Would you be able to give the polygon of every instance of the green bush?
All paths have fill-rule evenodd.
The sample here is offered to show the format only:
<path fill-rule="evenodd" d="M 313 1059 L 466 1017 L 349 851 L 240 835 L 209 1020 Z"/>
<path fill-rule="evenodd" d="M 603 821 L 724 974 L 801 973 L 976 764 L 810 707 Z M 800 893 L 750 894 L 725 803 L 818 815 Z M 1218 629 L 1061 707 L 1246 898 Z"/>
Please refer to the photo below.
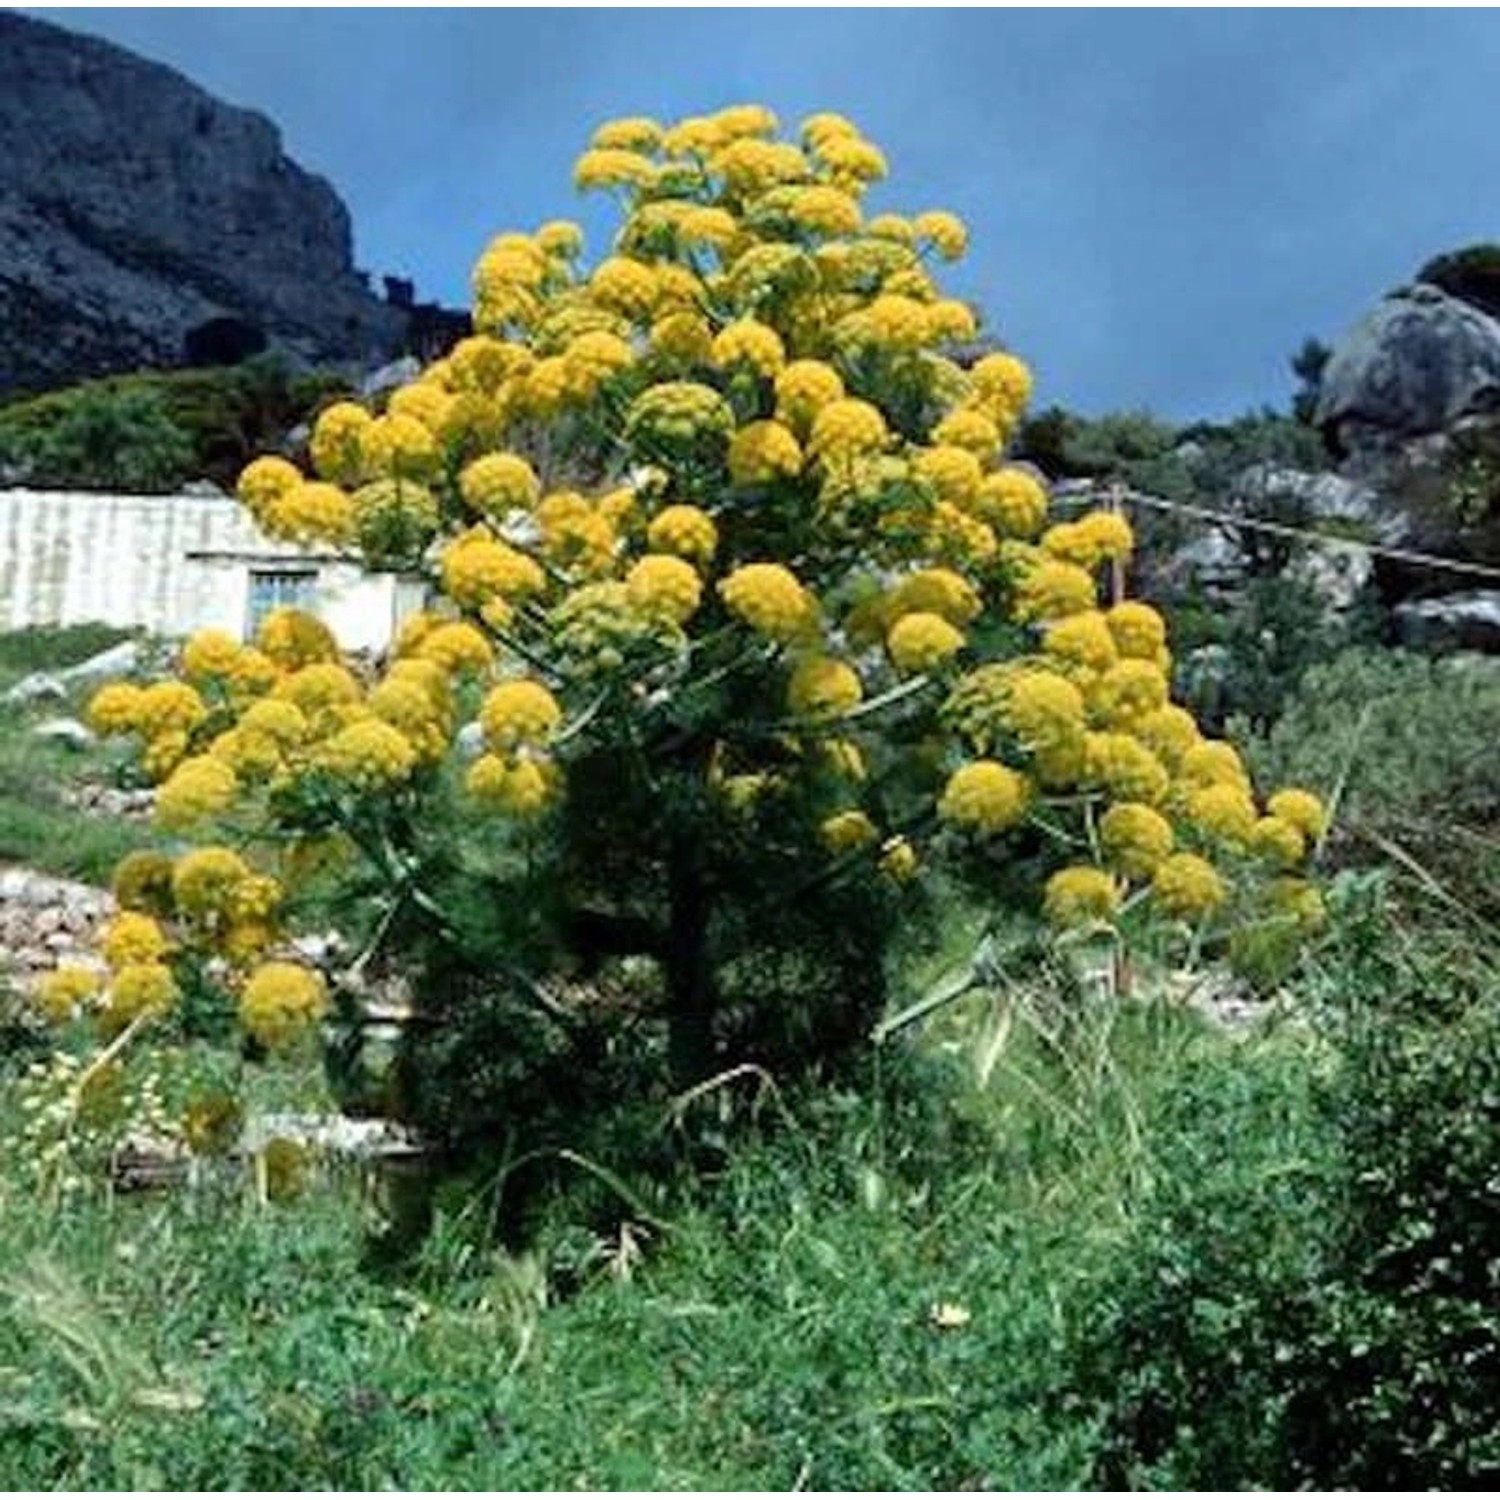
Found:
<path fill-rule="evenodd" d="M 1493 751 L 1496 726 L 1500 724 L 1500 666 L 1479 656 L 1436 659 L 1398 651 L 1359 648 L 1309 671 L 1279 722 L 1260 738 L 1244 737 L 1253 770 L 1282 784 L 1305 785 L 1329 793 L 1342 785 L 1339 809 L 1327 852 L 1337 862 L 1393 858 L 1421 884 L 1423 870 L 1455 899 L 1492 917 L 1500 908 L 1500 768 Z"/>
<path fill-rule="evenodd" d="M 1056 1390 L 1060 1410 L 1092 1413 L 1101 1436 L 1093 1482 L 1115 1488 L 1444 1488 L 1484 1486 L 1500 1473 L 1500 1312 L 1496 1311 L 1494 1250 L 1500 1231 L 1494 1184 L 1500 1165 L 1500 1020 L 1495 971 L 1455 947 L 1411 951 L 1387 923 L 1364 921 L 1345 932 L 1331 986 L 1339 1045 L 1302 1108 L 1282 1078 L 1267 1091 L 1257 1073 L 1220 1083 L 1212 1097 L 1189 1087 L 1179 1097 L 1180 1129 L 1165 1128 L 1150 1192 L 1093 1309 L 1084 1314 Z"/>
<path fill-rule="evenodd" d="M 298 372 L 274 353 L 229 368 L 144 373 L 108 378 L 0 407 L 0 462 L 16 470 L 27 483 L 39 486 L 164 493 L 173 492 L 189 479 L 204 478 L 231 489 L 239 472 L 255 454 L 280 447 L 288 430 L 311 419 L 321 405 L 349 388 L 344 377 L 326 372 Z"/>

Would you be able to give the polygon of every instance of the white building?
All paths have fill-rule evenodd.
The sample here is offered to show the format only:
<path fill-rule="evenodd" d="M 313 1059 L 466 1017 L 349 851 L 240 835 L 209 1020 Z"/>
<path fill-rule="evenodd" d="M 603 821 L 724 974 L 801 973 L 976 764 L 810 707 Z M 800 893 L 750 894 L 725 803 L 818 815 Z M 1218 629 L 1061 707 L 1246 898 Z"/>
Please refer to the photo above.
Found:
<path fill-rule="evenodd" d="M 97 621 L 178 637 L 209 625 L 248 639 L 268 610 L 284 603 L 304 608 L 322 618 L 347 650 L 378 650 L 386 645 L 397 622 L 422 605 L 426 590 L 421 580 L 368 572 L 347 557 L 303 550 L 264 536 L 236 500 L 220 495 L 144 496 L 0 489 L 0 629 Z"/>

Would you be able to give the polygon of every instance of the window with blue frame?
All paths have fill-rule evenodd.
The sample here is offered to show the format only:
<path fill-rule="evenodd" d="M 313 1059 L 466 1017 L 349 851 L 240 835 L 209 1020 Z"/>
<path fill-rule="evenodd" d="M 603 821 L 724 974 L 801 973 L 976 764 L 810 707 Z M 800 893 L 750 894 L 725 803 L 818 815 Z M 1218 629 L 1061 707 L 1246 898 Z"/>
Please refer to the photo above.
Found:
<path fill-rule="evenodd" d="M 315 570 L 297 569 L 251 569 L 249 578 L 248 637 L 253 637 L 266 616 L 277 608 L 290 607 L 309 610 L 313 604 L 317 575 Z"/>

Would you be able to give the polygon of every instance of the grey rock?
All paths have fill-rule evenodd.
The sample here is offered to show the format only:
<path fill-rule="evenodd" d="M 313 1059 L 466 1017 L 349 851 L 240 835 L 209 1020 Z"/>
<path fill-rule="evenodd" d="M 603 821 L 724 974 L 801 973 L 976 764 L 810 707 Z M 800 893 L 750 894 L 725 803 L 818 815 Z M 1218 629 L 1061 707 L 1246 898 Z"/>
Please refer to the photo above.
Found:
<path fill-rule="evenodd" d="M 1324 371 L 1314 421 L 1333 433 L 1345 451 L 1379 455 L 1407 438 L 1440 431 L 1463 416 L 1500 408 L 1500 323 L 1474 307 L 1426 284 L 1400 288 L 1382 299 L 1338 344 Z"/>
<path fill-rule="evenodd" d="M 362 397 L 369 398 L 398 388 L 415 380 L 421 372 L 421 363 L 413 356 L 405 356 L 380 367 L 367 376 L 360 384 L 359 393 Z"/>
<path fill-rule="evenodd" d="M 1279 502 L 1303 519 L 1318 521 L 1337 520 L 1378 529 L 1387 523 L 1381 515 L 1380 495 L 1374 486 L 1331 472 L 1311 472 L 1282 465 L 1266 463 L 1251 465 L 1234 477 L 1230 496 L 1239 509 L 1260 510 L 1269 502 Z"/>
<path fill-rule="evenodd" d="M 1474 590 L 1430 599 L 1406 601 L 1395 608 L 1394 615 L 1397 632 L 1403 644 L 1426 649 L 1464 649 L 1492 654 L 1500 653 L 1500 590 Z"/>
<path fill-rule="evenodd" d="M 183 495 L 210 498 L 224 498 L 227 492 L 211 480 L 201 479 L 192 479 L 184 483 L 178 492 Z"/>
<path fill-rule="evenodd" d="M 55 674 L 60 681 L 67 685 L 75 685 L 123 676 L 135 671 L 141 662 L 142 645 L 134 640 L 126 640 Z"/>
<path fill-rule="evenodd" d="M 349 214 L 331 187 L 287 158 L 277 128 L 263 116 L 219 101 L 174 71 L 110 44 L 10 12 L 0 12 L 0 328 L 0 389 L 44 389 L 91 375 L 181 362 L 188 334 L 225 317 L 263 333 L 272 344 L 324 359 L 378 360 L 400 345 L 410 314 L 378 300 L 354 273 Z"/>
<path fill-rule="evenodd" d="M 27 675 L 11 686 L 2 697 L 6 704 L 22 705 L 48 699 L 59 700 L 67 698 L 68 690 L 66 684 L 54 673 L 36 672 Z"/>
<path fill-rule="evenodd" d="M 484 747 L 483 728 L 477 721 L 469 721 L 459 728 L 455 737 L 455 743 L 461 754 L 467 759 L 474 759 L 481 753 Z"/>
<path fill-rule="evenodd" d="M 96 743 L 96 736 L 86 725 L 73 718 L 58 718 L 44 721 L 34 726 L 31 731 L 34 736 L 65 745 L 76 751 L 81 751 Z"/>

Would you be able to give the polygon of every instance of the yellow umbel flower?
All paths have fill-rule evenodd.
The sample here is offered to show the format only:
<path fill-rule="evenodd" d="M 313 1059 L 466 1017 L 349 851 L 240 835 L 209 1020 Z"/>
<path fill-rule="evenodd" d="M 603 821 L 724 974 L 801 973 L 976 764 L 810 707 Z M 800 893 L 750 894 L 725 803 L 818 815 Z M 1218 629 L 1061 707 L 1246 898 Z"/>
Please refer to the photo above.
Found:
<path fill-rule="evenodd" d="M 700 508 L 689 505 L 672 505 L 661 511 L 648 525 L 647 536 L 650 547 L 659 552 L 674 554 L 705 567 L 711 562 L 718 545 L 718 531 L 712 519 Z"/>
<path fill-rule="evenodd" d="M 1119 909 L 1121 894 L 1118 882 L 1106 871 L 1091 866 L 1074 866 L 1059 870 L 1048 879 L 1044 891 L 1044 913 L 1049 922 L 1061 929 L 1111 921 Z"/>
<path fill-rule="evenodd" d="M 1033 381 L 1030 370 L 1021 360 L 1010 354 L 998 353 L 983 357 L 971 368 L 970 375 L 975 389 L 980 399 L 987 405 L 1012 413 L 1021 411 L 1030 399 Z"/>
<path fill-rule="evenodd" d="M 1127 600 L 1114 605 L 1108 612 L 1106 617 L 1120 655 L 1127 658 L 1156 661 L 1166 645 L 1166 625 L 1161 615 L 1149 605 L 1136 601 Z"/>
<path fill-rule="evenodd" d="M 466 790 L 482 806 L 507 816 L 524 820 L 538 815 L 555 799 L 560 779 L 552 763 L 529 758 L 511 761 L 494 754 L 485 754 L 476 759 L 466 775 Z"/>
<path fill-rule="evenodd" d="M 637 561 L 626 575 L 626 589 L 631 604 L 646 615 L 659 617 L 681 626 L 695 613 L 701 601 L 702 585 L 700 577 L 692 565 L 678 556 L 667 554 L 648 554 Z"/>
<path fill-rule="evenodd" d="M 999 429 L 993 420 L 983 412 L 972 408 L 960 408 L 946 415 L 932 430 L 932 441 L 937 445 L 959 447 L 973 454 L 980 463 L 987 461 L 998 451 L 1001 441 Z M 983 490 L 982 482 L 978 489 Z"/>
<path fill-rule="evenodd" d="M 1218 740 L 1200 740 L 1185 749 L 1180 759 L 1178 773 L 1180 780 L 1189 787 L 1204 787 L 1221 784 L 1238 787 L 1248 796 L 1250 789 L 1250 780 L 1238 751 L 1227 742 Z"/>
<path fill-rule="evenodd" d="M 658 297 L 658 282 L 650 267 L 638 261 L 616 255 L 600 263 L 589 280 L 590 293 L 598 304 L 636 322 L 647 321 Z"/>
<path fill-rule="evenodd" d="M 362 790 L 387 788 L 406 780 L 417 765 L 418 755 L 411 741 L 391 724 L 374 717 L 347 725 L 321 747 L 318 763 L 338 779 Z"/>
<path fill-rule="evenodd" d="M 100 1022 L 106 1034 L 119 1032 L 140 1016 L 163 1016 L 172 1008 L 181 992 L 170 968 L 162 963 L 131 963 L 120 969 L 111 982 Z"/>
<path fill-rule="evenodd" d="M 575 163 L 573 175 L 575 186 L 582 191 L 617 187 L 640 188 L 650 185 L 656 177 L 656 168 L 649 158 L 637 152 L 621 149 L 592 149 L 583 153 Z"/>
<path fill-rule="evenodd" d="M 247 1032 L 271 1051 L 279 1052 L 287 1049 L 319 1022 L 328 1009 L 326 986 L 320 974 L 302 964 L 274 960 L 260 965 L 248 979 L 241 994 L 238 1010 L 240 1022 Z"/>
<path fill-rule="evenodd" d="M 1048 503 L 1046 490 L 1032 474 L 1023 469 L 1008 466 L 984 477 L 975 500 L 975 512 L 995 527 L 1006 537 L 1030 541 L 1041 533 L 1045 524 Z"/>
<path fill-rule="evenodd" d="M 150 740 L 175 732 L 188 735 L 208 718 L 208 709 L 200 695 L 188 684 L 173 680 L 166 680 L 151 685 L 143 691 L 137 705 L 135 727 Z"/>
<path fill-rule="evenodd" d="M 748 564 L 736 569 L 719 584 L 719 592 L 729 610 L 756 630 L 776 641 L 788 643 L 804 637 L 817 625 L 817 603 L 791 571 L 780 564 Z"/>
<path fill-rule="evenodd" d="M 673 454 L 691 452 L 701 444 L 728 440 L 735 427 L 733 412 L 720 393 L 711 387 L 696 382 L 676 381 L 654 385 L 633 401 L 627 415 L 626 430 L 628 439 L 650 443 Z"/>
<path fill-rule="evenodd" d="M 821 823 L 819 832 L 822 842 L 832 853 L 841 854 L 866 847 L 874 843 L 878 837 L 878 831 L 868 816 L 861 810 L 853 809 L 831 815 Z"/>
<path fill-rule="evenodd" d="M 954 626 L 961 627 L 970 623 L 982 613 L 983 605 L 977 590 L 960 574 L 945 568 L 926 568 L 902 578 L 890 592 L 887 617 L 894 621 L 904 614 L 923 612 L 937 614 Z"/>
<path fill-rule="evenodd" d="M 1197 725 L 1191 714 L 1179 706 L 1168 704 L 1146 715 L 1133 726 L 1133 731 L 1171 770 L 1178 770 L 1185 753 L 1200 741 L 1201 735 Z"/>
<path fill-rule="evenodd" d="M 173 901 L 172 892 L 173 863 L 170 857 L 157 851 L 138 851 L 126 856 L 119 862 L 112 873 L 110 891 L 121 911 L 137 911 L 166 915 L 170 913 Z"/>
<path fill-rule="evenodd" d="M 860 679 L 849 665 L 832 657 L 813 655 L 799 661 L 790 677 L 787 694 L 788 709 L 793 715 L 819 718 L 838 717 L 857 706 L 863 695 Z"/>
<path fill-rule="evenodd" d="M 1191 789 L 1186 799 L 1186 816 L 1193 825 L 1210 837 L 1237 846 L 1244 846 L 1250 841 L 1257 822 L 1256 808 L 1250 797 L 1240 786 L 1227 783 L 1216 783 Z"/>
<path fill-rule="evenodd" d="M 882 846 L 878 866 L 882 873 L 898 883 L 906 883 L 916 875 L 920 862 L 918 854 L 908 839 L 903 836 L 897 836 L 887 840 Z"/>
<path fill-rule="evenodd" d="M 802 452 L 796 437 L 788 427 L 777 421 L 755 421 L 738 430 L 729 444 L 728 465 L 731 478 L 736 484 L 753 485 L 772 483 L 779 479 L 796 477 L 802 466 Z"/>
<path fill-rule="evenodd" d="M 98 972 L 76 964 L 63 964 L 45 974 L 36 982 L 31 998 L 33 1007 L 52 1025 L 63 1025 L 76 1018 L 83 1006 L 99 995 L 103 980 Z"/>
<path fill-rule="evenodd" d="M 562 721 L 562 710 L 553 694 L 541 683 L 524 679 L 500 684 L 486 696 L 480 714 L 480 721 L 487 743 L 496 750 L 509 751 L 522 744 L 544 745 Z"/>
<path fill-rule="evenodd" d="M 878 408 L 863 400 L 842 398 L 823 405 L 813 419 L 808 450 L 824 462 L 846 462 L 856 457 L 881 450 L 889 440 L 889 433 L 883 416 Z"/>
<path fill-rule="evenodd" d="M 845 392 L 843 380 L 833 367 L 821 361 L 812 359 L 797 359 L 786 365 L 775 378 L 776 418 L 801 436 L 807 435 L 819 413 L 826 407 L 844 398 Z"/>
<path fill-rule="evenodd" d="M 513 601 L 534 597 L 546 588 L 546 575 L 533 559 L 482 532 L 461 535 L 442 552 L 440 559 L 440 571 L 445 593 L 457 603 L 476 609 L 494 598 Z"/>
<path fill-rule="evenodd" d="M 981 760 L 967 764 L 952 774 L 938 803 L 938 814 L 944 821 L 966 829 L 991 834 L 1000 833 L 1014 826 L 1024 818 L 1031 798 L 1031 785 L 1023 775 L 995 761 Z"/>
<path fill-rule="evenodd" d="M 251 871 L 238 854 L 224 846 L 208 846 L 186 853 L 174 864 L 171 886 L 174 903 L 181 912 L 191 917 L 206 918 L 231 912 L 240 884 L 250 877 Z"/>
<path fill-rule="evenodd" d="M 652 152 L 661 146 L 663 133 L 662 127 L 650 117 L 633 116 L 607 121 L 596 129 L 590 141 L 591 147 L 601 149 L 620 149 L 633 151 Z M 538 231 L 538 241 L 543 242 L 543 231 Z"/>
<path fill-rule="evenodd" d="M 1114 805 L 1105 812 L 1099 823 L 1100 844 L 1109 863 L 1130 879 L 1148 879 L 1173 849 L 1175 840 L 1171 824 L 1155 809 L 1142 803 L 1125 802 Z"/>
<path fill-rule="evenodd" d="M 891 628 L 886 643 L 891 660 L 902 673 L 913 674 L 934 670 L 952 658 L 965 644 L 965 636 L 941 615 L 927 612 L 916 612 L 903 615 Z"/>
<path fill-rule="evenodd" d="M 130 964 L 159 963 L 169 950 L 170 945 L 159 923 L 150 916 L 138 912 L 124 911 L 111 920 L 102 933 L 99 944 L 100 951 L 111 968 L 120 969 Z"/>
<path fill-rule="evenodd" d="M 1077 686 L 1055 673 L 1035 668 L 1008 674 L 1008 685 L 1002 703 L 1003 722 L 1016 736 L 1024 748 L 1034 755 L 1045 756 L 1076 747 L 1081 751 L 1084 727 L 1084 702 Z"/>
<path fill-rule="evenodd" d="M 968 231 L 960 218 L 948 211 L 933 210 L 916 215 L 912 222 L 912 227 L 918 239 L 928 241 L 944 260 L 953 261 L 961 258 L 967 248 Z"/>
<path fill-rule="evenodd" d="M 1104 673 L 1116 664 L 1116 646 L 1103 614 L 1097 610 L 1088 610 L 1055 622 L 1048 626 L 1043 632 L 1043 648 L 1046 653 L 1072 666 L 1093 673 Z"/>
<path fill-rule="evenodd" d="M 236 485 L 237 497 L 254 518 L 259 520 L 280 497 L 303 481 L 303 474 L 294 464 L 280 457 L 266 456 L 254 460 L 242 470 Z"/>
<path fill-rule="evenodd" d="M 1284 877 L 1272 881 L 1269 893 L 1269 901 L 1274 910 L 1291 919 L 1305 932 L 1316 932 L 1326 925 L 1327 916 L 1325 904 L 1317 888 L 1307 880 Z"/>
<path fill-rule="evenodd" d="M 1149 749 L 1129 734 L 1116 732 L 1087 733 L 1084 744 L 1084 774 L 1090 782 L 1104 789 L 1113 799 L 1157 805 L 1166 797 L 1170 782 L 1167 771 Z"/>
<path fill-rule="evenodd" d="M 227 678 L 234 672 L 243 648 L 240 642 L 226 632 L 213 629 L 204 629 L 194 633 L 185 643 L 180 657 L 180 668 L 185 676 L 192 678 Z"/>
<path fill-rule="evenodd" d="M 1096 593 L 1094 579 L 1088 571 L 1074 564 L 1050 560 L 1038 563 L 1026 571 L 1017 588 L 1017 613 L 1020 618 L 1039 621 L 1054 620 L 1096 608 Z"/>
<path fill-rule="evenodd" d="M 419 658 L 432 661 L 452 675 L 470 672 L 482 672 L 492 664 L 495 655 L 489 643 L 475 627 L 464 622 L 441 624 L 424 636 L 415 653 Z"/>
<path fill-rule="evenodd" d="M 681 310 L 667 313 L 651 324 L 649 343 L 653 352 L 666 358 L 687 363 L 706 363 L 709 359 L 714 338 L 708 321 L 695 311 Z"/>
<path fill-rule="evenodd" d="M 979 459 L 968 449 L 956 446 L 940 446 L 919 450 L 912 461 L 912 473 L 928 486 L 939 500 L 964 508 L 969 505 L 977 494 L 983 477 Z"/>
<path fill-rule="evenodd" d="M 797 189 L 790 199 L 787 210 L 788 216 L 799 227 L 814 233 L 832 236 L 849 235 L 858 231 L 861 224 L 861 212 L 857 200 L 849 194 L 831 186 L 817 185 Z"/>
<path fill-rule="evenodd" d="M 182 831 L 205 819 L 221 813 L 232 804 L 239 790 L 238 777 L 230 764 L 213 754 L 190 757 L 182 761 L 157 791 L 154 809 L 155 822 L 164 829 Z"/>
<path fill-rule="evenodd" d="M 1285 788 L 1274 793 L 1268 800 L 1267 809 L 1271 816 L 1281 819 L 1298 829 L 1308 841 L 1315 842 L 1323 837 L 1327 827 L 1327 814 L 1321 801 L 1314 793 L 1298 788 Z"/>
<path fill-rule="evenodd" d="M 89 702 L 84 714 L 90 726 L 100 735 L 119 735 L 128 733 L 139 727 L 143 690 L 135 684 L 121 681 L 107 683 L 97 690 Z"/>
<path fill-rule="evenodd" d="M 288 607 L 278 607 L 266 615 L 256 633 L 255 644 L 279 668 L 294 670 L 315 662 L 336 660 L 339 654 L 336 641 L 328 627 L 315 617 L 303 611 Z"/>
<path fill-rule="evenodd" d="M 710 353 L 711 362 L 721 370 L 747 369 L 764 377 L 774 377 L 785 365 L 785 350 L 780 337 L 770 325 L 748 317 L 730 324 L 714 338 Z"/>
<path fill-rule="evenodd" d="M 1091 711 L 1098 722 L 1110 727 L 1131 728 L 1167 705 L 1168 687 L 1165 675 L 1155 662 L 1136 659 L 1125 659 L 1108 668 L 1089 689 L 1088 700 Z M 1105 634 L 1112 637 L 1106 627 Z"/>
<path fill-rule="evenodd" d="M 536 244 L 547 254 L 565 260 L 575 259 L 582 253 L 584 242 L 583 230 L 576 222 L 565 220 L 554 220 L 546 222 L 536 231 Z"/>
<path fill-rule="evenodd" d="M 1192 919 L 1206 916 L 1222 905 L 1227 898 L 1227 889 L 1221 877 L 1209 862 L 1199 856 L 1188 853 L 1177 853 L 1162 861 L 1152 876 L 1152 890 L 1155 903 L 1167 914 Z"/>
<path fill-rule="evenodd" d="M 407 675 L 392 675 L 376 686 L 369 696 L 368 707 L 375 716 L 399 730 L 408 740 L 421 760 L 438 761 L 447 750 L 451 729 L 450 718 L 419 682 Z"/>
<path fill-rule="evenodd" d="M 1282 869 L 1291 869 L 1301 863 L 1306 854 L 1306 838 L 1298 826 L 1279 816 L 1271 815 L 1257 820 L 1250 834 L 1249 843 L 1251 851 Z"/>

